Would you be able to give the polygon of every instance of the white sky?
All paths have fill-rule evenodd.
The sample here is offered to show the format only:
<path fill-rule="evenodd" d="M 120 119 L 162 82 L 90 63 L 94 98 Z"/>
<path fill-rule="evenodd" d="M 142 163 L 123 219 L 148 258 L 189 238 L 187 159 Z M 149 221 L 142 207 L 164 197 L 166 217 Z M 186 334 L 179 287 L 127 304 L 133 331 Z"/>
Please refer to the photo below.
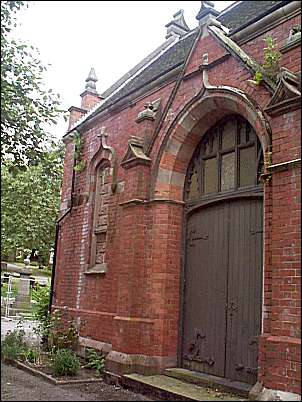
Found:
<path fill-rule="evenodd" d="M 52 88 L 56 93 L 60 93 L 62 101 L 62 107 L 66 110 L 71 106 L 80 106 L 80 93 L 84 90 L 85 82 L 91 67 L 94 67 L 98 78 L 97 89 L 99 93 L 103 92 L 129 70 L 164 42 L 167 28 L 164 26 L 173 19 L 173 14 L 183 8 L 186 22 L 191 29 L 196 27 L 198 23 L 195 18 L 200 8 L 200 1 L 184 1 L 31 1 L 28 9 L 17 13 L 19 25 L 14 32 L 14 36 L 38 48 L 40 52 L 40 59 L 44 65 L 51 63 L 45 75 L 45 83 L 47 88 Z M 62 118 L 50 131 L 60 139 L 65 133 L 68 125 Z M 229 6 L 234 1 L 214 1 L 215 7 L 219 12 Z"/>

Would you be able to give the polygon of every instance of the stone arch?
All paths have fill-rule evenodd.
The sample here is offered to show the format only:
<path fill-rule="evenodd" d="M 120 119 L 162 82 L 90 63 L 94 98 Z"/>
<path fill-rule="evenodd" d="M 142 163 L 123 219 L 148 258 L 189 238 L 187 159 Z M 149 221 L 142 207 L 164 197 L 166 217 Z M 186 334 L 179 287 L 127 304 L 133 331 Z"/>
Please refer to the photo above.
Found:
<path fill-rule="evenodd" d="M 155 169 L 152 180 L 151 193 L 151 198 L 162 199 L 170 199 L 176 201 L 183 201 L 183 190 L 185 178 L 188 166 L 194 151 L 205 133 L 210 128 L 223 117 L 232 114 L 237 114 L 242 116 L 251 124 L 258 136 L 263 150 L 265 168 L 268 161 L 267 159 L 271 144 L 271 133 L 270 126 L 259 106 L 241 91 L 235 88 L 227 87 L 214 87 L 210 89 L 204 90 L 191 101 L 184 108 L 176 118 L 170 128 L 167 132 L 159 151 L 155 164 Z"/>
<path fill-rule="evenodd" d="M 88 178 L 87 183 L 87 191 L 90 195 L 91 196 L 94 194 L 97 174 L 98 171 L 102 165 L 109 165 L 112 169 L 113 161 L 113 155 L 107 150 L 102 149 L 101 151 L 96 152 L 89 165 L 87 174 Z"/>
<path fill-rule="evenodd" d="M 99 146 L 91 159 L 87 169 L 86 184 L 86 190 L 89 195 L 88 210 L 89 221 L 91 222 L 90 245 L 88 268 L 89 272 L 105 273 L 107 270 L 107 264 L 105 260 L 107 239 L 108 220 L 109 196 L 115 191 L 116 163 L 116 154 L 114 148 L 107 145 L 106 140 L 107 135 L 103 127 L 98 135 L 100 141 Z"/>

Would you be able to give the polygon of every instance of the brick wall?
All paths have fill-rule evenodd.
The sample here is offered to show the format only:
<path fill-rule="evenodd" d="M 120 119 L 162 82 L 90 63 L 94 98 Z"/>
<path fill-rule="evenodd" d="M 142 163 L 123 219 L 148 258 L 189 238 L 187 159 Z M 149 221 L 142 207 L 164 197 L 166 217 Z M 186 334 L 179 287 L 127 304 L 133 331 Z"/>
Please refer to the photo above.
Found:
<path fill-rule="evenodd" d="M 261 123 L 247 108 L 245 104 L 224 96 L 206 101 L 208 113 L 192 107 L 188 118 L 181 120 L 184 107 L 203 89 L 202 74 L 196 74 L 183 80 L 151 150 L 151 166 L 139 165 L 124 170 L 120 164 L 126 153 L 130 136 L 149 137 L 157 121 L 137 124 L 135 120 L 147 102 L 161 98 L 162 110 L 167 103 L 175 82 L 156 88 L 127 105 L 87 125 L 82 135 L 84 142 L 83 157 L 86 161 L 86 169 L 75 176 L 75 194 L 87 194 L 64 220 L 60 231 L 55 288 L 54 306 L 66 306 L 73 315 L 81 319 L 81 336 L 112 344 L 112 350 L 126 354 L 177 358 L 179 319 L 180 276 L 182 260 L 183 200 L 183 182 L 190 158 L 203 133 L 222 117 L 232 112 L 241 114 L 252 122 L 264 146 L 268 145 Z M 263 328 L 259 348 L 259 379 L 267 387 L 297 392 L 300 386 L 299 345 L 300 329 L 300 170 L 296 165 L 285 171 L 272 173 L 272 179 L 264 183 L 264 247 Z M 84 274 L 90 262 L 94 199 L 90 175 L 92 162 L 99 147 L 98 133 L 104 125 L 108 134 L 107 143 L 116 150 L 118 189 L 111 194 L 108 212 L 108 227 L 106 251 L 108 270 L 106 274 Z M 300 110 L 273 117 L 265 115 L 272 131 L 272 163 L 276 164 L 299 158 L 301 154 L 300 131 Z M 228 56 L 208 72 L 211 85 L 226 85 L 243 90 L 262 112 L 271 98 L 271 94 L 263 86 L 255 87 L 247 82 L 252 76 L 240 61 Z M 198 69 L 203 54 L 208 53 L 210 63 L 227 53 L 211 36 L 205 36 L 198 44 L 187 68 L 186 76 Z M 245 44 L 241 47 L 257 60 L 262 61 L 264 37 L 270 34 L 277 38 L 278 48 L 282 45 L 293 23 L 297 23 L 297 17 Z M 66 144 L 65 166 L 62 193 L 62 209 L 66 208 L 70 198 L 73 157 L 73 143 Z M 296 48 L 282 55 L 282 65 L 294 71 L 299 71 L 298 59 L 300 49 Z"/>

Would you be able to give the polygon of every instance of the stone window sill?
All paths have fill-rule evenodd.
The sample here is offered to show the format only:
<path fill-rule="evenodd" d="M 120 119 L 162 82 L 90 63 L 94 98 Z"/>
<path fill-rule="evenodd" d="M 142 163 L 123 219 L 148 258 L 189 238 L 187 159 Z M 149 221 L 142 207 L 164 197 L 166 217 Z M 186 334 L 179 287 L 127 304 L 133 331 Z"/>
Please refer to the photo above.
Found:
<path fill-rule="evenodd" d="M 96 265 L 92 267 L 87 269 L 87 270 L 83 273 L 87 275 L 94 274 L 105 274 L 107 271 L 107 264 L 105 263 L 101 263 L 103 264 L 96 264 Z"/>

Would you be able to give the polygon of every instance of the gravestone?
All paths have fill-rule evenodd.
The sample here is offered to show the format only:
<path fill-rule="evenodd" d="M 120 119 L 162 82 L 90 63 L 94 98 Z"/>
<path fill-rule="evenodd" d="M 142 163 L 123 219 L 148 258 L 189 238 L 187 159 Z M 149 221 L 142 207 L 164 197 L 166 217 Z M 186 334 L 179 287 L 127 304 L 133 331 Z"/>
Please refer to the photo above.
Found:
<path fill-rule="evenodd" d="M 20 270 L 20 279 L 18 285 L 18 293 L 16 296 L 15 302 L 13 307 L 16 312 L 18 311 L 20 312 L 23 310 L 29 310 L 30 308 L 30 277 L 32 273 L 29 268 L 30 263 L 30 259 L 27 257 L 24 261 L 24 269 Z"/>

